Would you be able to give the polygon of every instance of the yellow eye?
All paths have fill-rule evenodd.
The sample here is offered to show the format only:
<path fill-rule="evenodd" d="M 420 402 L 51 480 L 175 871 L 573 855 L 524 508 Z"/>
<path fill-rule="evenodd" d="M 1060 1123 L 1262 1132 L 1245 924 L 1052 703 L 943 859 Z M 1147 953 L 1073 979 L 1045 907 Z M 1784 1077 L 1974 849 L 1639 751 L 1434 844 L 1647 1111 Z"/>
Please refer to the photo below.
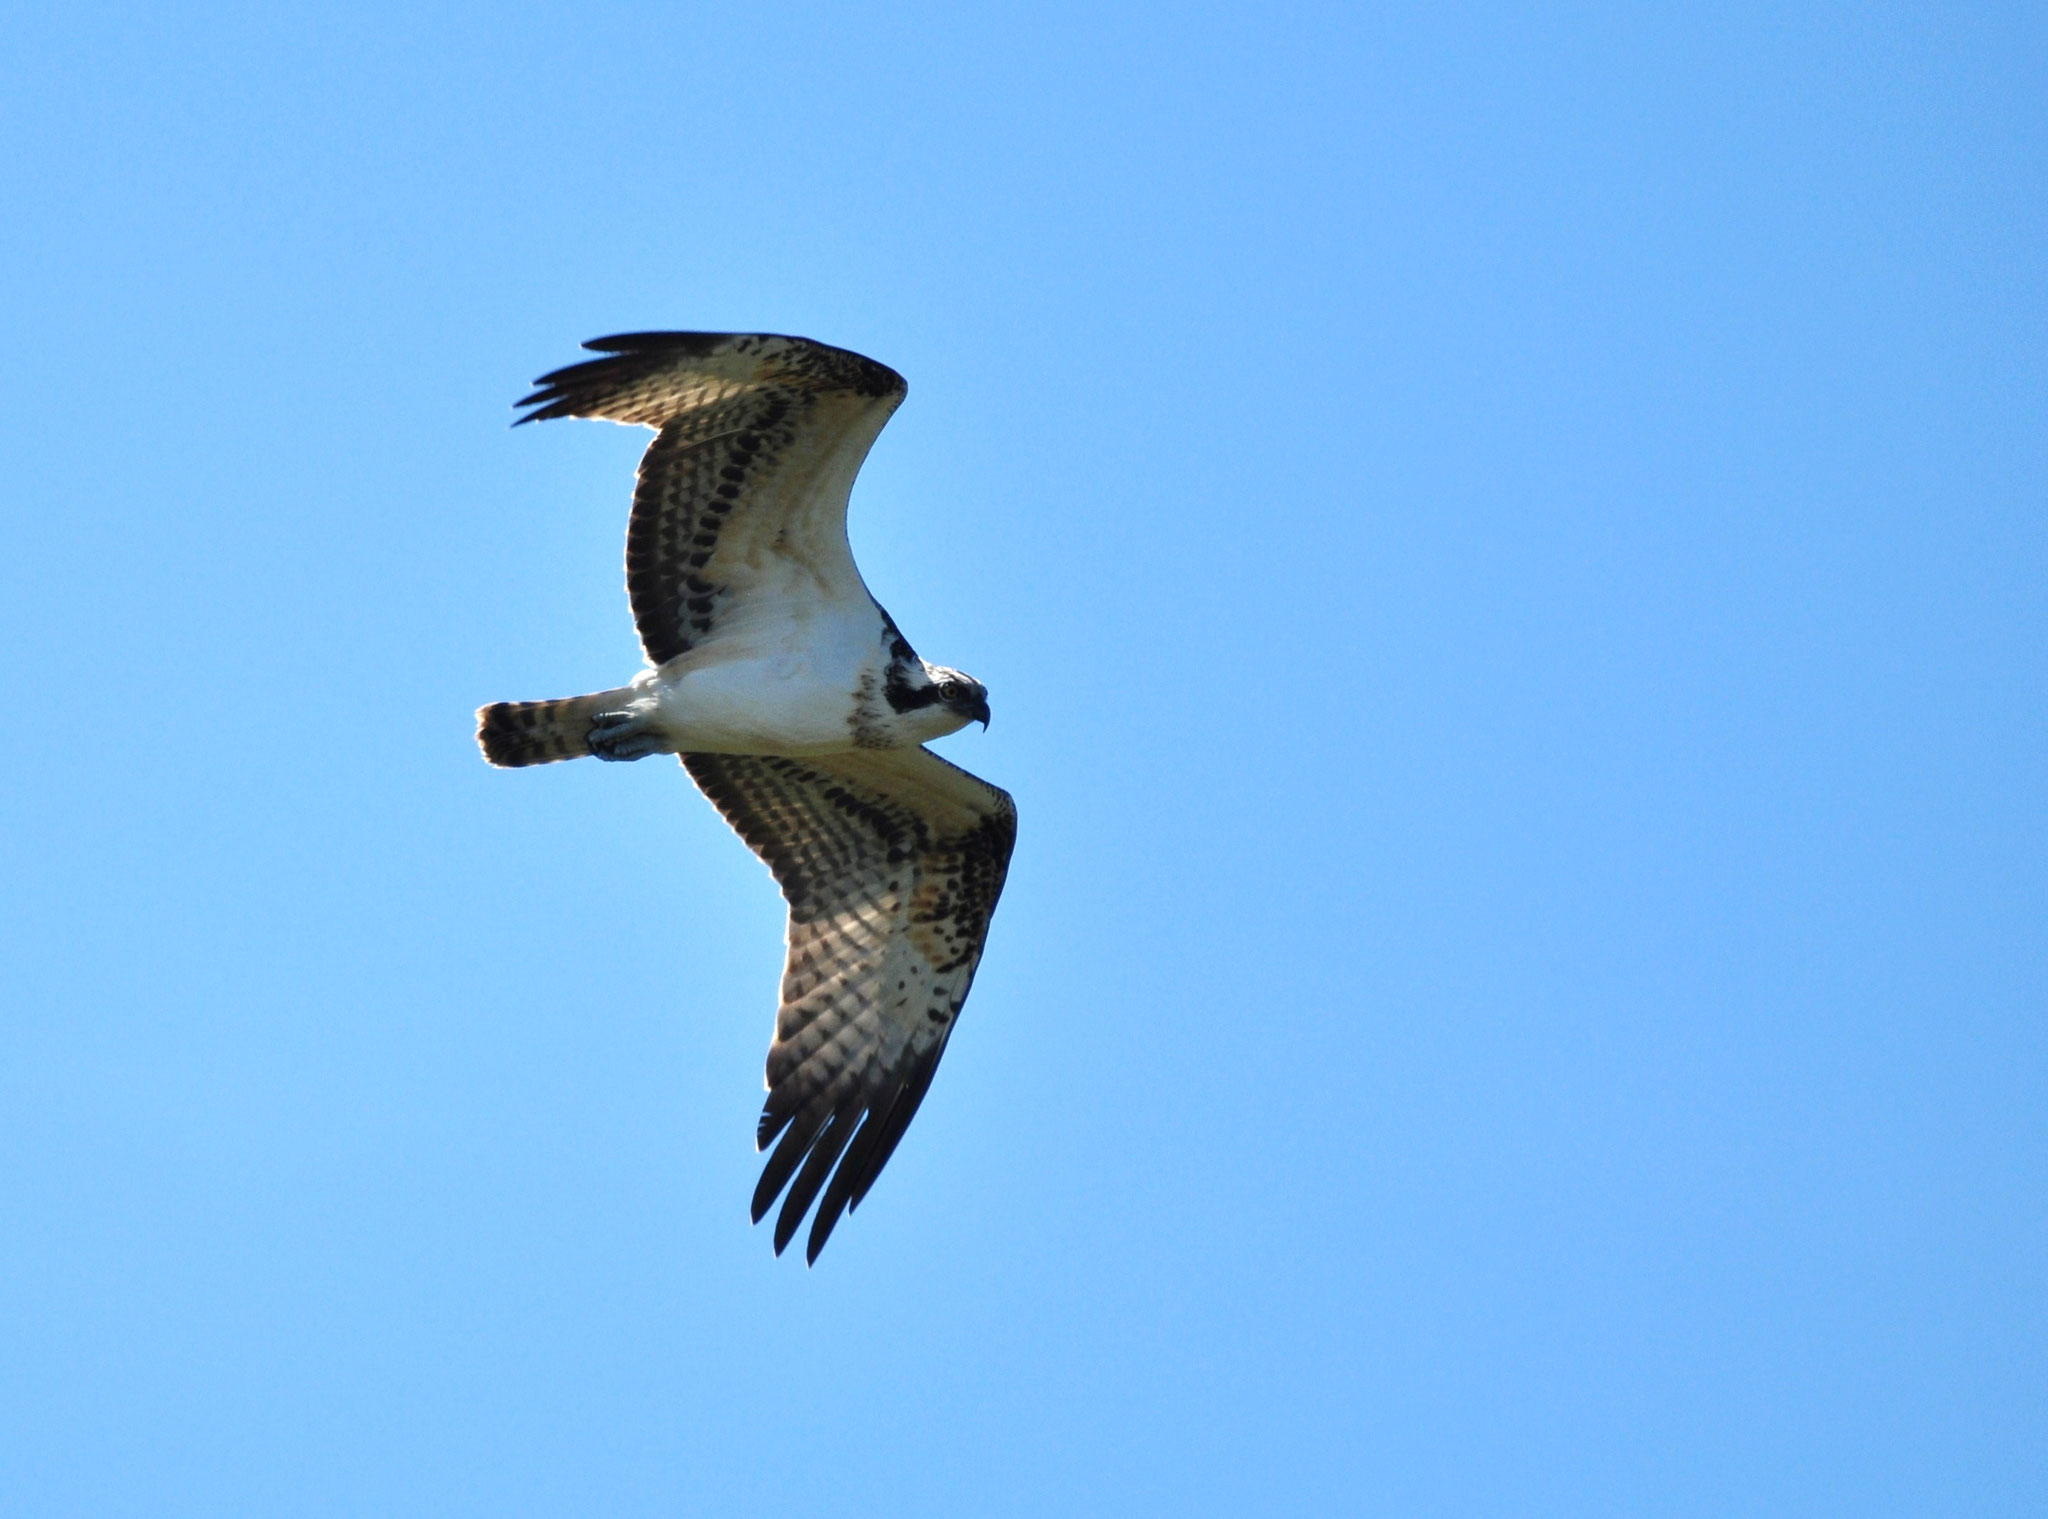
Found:
<path fill-rule="evenodd" d="M 951 679 L 940 682 L 938 689 L 939 695 L 942 700 L 949 702 L 957 700 L 964 695 L 966 689 L 962 683 Z"/>

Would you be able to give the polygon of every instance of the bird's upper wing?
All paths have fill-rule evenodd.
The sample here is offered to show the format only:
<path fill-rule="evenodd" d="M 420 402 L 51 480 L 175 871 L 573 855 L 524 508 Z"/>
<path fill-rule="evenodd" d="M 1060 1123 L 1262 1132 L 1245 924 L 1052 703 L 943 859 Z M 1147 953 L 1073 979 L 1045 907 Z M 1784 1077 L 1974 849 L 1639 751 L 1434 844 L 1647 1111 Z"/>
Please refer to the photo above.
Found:
<path fill-rule="evenodd" d="M 854 353 L 799 338 L 754 334 L 642 333 L 594 339 L 583 347 L 607 355 L 545 374 L 519 406 L 531 407 L 521 422 L 568 416 L 595 417 L 658 429 L 641 462 L 627 541 L 627 585 L 637 628 L 648 659 L 659 665 L 702 641 L 749 602 L 780 596 L 833 600 L 866 596 L 848 544 L 844 515 L 853 479 L 881 428 L 907 391 L 894 370 Z"/>
<path fill-rule="evenodd" d="M 753 1197 L 753 1217 L 758 1222 L 787 1184 L 773 1239 L 779 1254 L 823 1188 L 808 1239 L 807 1258 L 813 1261 L 843 1211 L 858 1205 L 886 1163 L 926 1092 L 971 984 L 1013 847 L 1017 816 L 1011 796 L 921 748 L 859 751 L 810 758 L 685 754 L 682 763 L 727 820 L 769 867 L 789 902 L 788 951 L 775 1034 L 767 1062 L 768 1094 L 756 1135 L 760 1149 L 778 1140 Z"/>

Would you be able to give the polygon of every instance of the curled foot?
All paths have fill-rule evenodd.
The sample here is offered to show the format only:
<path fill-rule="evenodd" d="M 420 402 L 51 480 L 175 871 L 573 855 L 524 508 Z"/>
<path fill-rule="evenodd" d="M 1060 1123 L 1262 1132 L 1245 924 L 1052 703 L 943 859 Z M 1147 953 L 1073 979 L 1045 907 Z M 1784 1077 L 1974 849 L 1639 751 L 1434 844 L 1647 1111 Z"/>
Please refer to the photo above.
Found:
<path fill-rule="evenodd" d="M 652 712 L 627 709 L 600 713 L 593 718 L 588 736 L 588 746 L 591 753 L 603 760 L 617 762 L 637 760 L 655 754 L 676 752 L 669 740 L 651 725 Z"/>

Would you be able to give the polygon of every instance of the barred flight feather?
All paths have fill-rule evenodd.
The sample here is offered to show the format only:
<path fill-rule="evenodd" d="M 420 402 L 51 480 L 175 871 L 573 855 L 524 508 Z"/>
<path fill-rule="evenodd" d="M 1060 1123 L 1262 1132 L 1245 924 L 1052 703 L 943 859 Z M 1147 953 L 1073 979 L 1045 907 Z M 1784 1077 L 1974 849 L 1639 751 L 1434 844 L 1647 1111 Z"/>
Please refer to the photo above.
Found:
<path fill-rule="evenodd" d="M 824 1188 L 805 1253 L 813 1261 L 842 1213 L 857 1206 L 889 1158 L 930 1083 L 973 979 L 1015 839 L 1015 808 L 1008 794 L 919 749 L 854 752 L 808 758 L 692 754 L 682 757 L 691 775 L 782 886 L 789 907 L 788 952 L 757 1140 L 762 1150 L 775 1143 L 752 1202 L 757 1222 L 788 1186 L 775 1231 L 778 1254 Z"/>
<path fill-rule="evenodd" d="M 600 418 L 658 429 L 640 464 L 627 545 L 627 585 L 637 628 L 648 659 L 659 666 L 711 634 L 722 611 L 759 588 L 770 543 L 801 561 L 827 596 L 860 586 L 843 525 L 847 497 L 861 462 L 908 389 L 895 371 L 855 353 L 795 337 L 645 332 L 594 340 L 584 347 L 610 355 L 544 374 L 520 405 L 530 408 L 520 423 L 569 416 Z"/>

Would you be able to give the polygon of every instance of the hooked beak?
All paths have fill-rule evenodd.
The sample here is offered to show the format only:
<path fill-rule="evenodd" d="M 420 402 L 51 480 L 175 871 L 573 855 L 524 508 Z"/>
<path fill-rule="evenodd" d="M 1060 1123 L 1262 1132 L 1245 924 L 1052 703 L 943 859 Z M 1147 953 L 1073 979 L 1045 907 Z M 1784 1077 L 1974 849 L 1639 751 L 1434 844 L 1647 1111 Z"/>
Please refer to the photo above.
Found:
<path fill-rule="evenodd" d="M 970 719 L 978 720 L 986 731 L 990 721 L 990 710 L 985 696 L 978 699 L 967 711 L 967 715 Z"/>

